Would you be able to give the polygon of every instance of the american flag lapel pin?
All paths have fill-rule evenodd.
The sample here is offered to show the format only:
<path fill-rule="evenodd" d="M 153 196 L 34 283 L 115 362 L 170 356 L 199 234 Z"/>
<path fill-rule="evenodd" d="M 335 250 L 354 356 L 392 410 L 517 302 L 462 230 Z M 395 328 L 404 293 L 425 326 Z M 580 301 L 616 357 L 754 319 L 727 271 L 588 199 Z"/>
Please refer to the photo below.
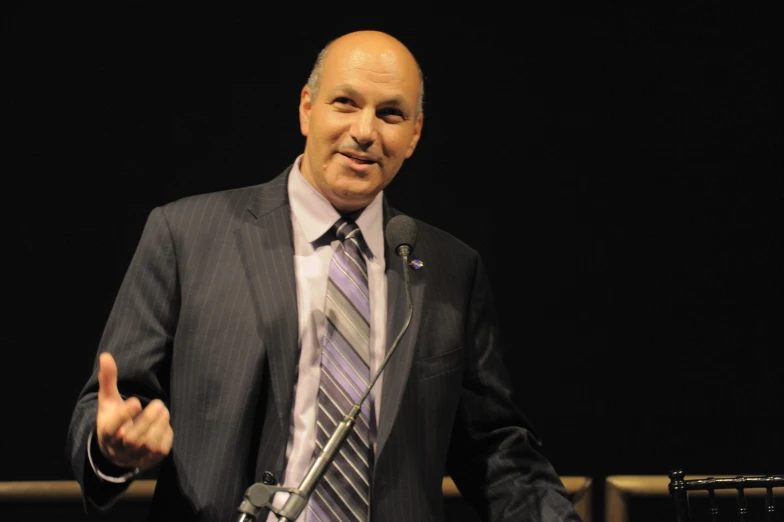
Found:
<path fill-rule="evenodd" d="M 424 266 L 424 262 L 419 259 L 415 258 L 409 262 L 409 266 L 414 270 L 418 270 Z"/>

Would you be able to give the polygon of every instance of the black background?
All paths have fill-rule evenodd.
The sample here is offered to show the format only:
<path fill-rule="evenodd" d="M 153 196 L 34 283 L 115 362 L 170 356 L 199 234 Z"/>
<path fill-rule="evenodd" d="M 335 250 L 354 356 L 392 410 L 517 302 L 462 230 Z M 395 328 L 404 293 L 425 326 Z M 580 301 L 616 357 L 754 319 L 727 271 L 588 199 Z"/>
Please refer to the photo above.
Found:
<path fill-rule="evenodd" d="M 694 3 L 642 7 L 610 2 L 585 6 L 505 6 L 488 3 L 459 10 L 407 5 L 387 6 L 383 16 L 352 16 L 361 6 L 334 5 L 251 8 L 208 7 L 167 13 L 136 7 L 26 7 L 5 13 L 3 33 L 4 106 L 3 215 L 10 238 L 4 249 L 5 301 L 2 332 L 3 456 L 0 480 L 71 479 L 63 448 L 71 409 L 90 371 L 101 331 L 150 209 L 181 196 L 263 182 L 282 171 L 304 147 L 297 120 L 299 94 L 318 51 L 330 39 L 353 29 L 388 30 L 413 49 L 425 73 L 425 124 L 420 145 L 387 192 L 396 207 L 450 231 L 484 255 L 501 315 L 509 368 L 515 377 L 519 404 L 541 433 L 548 456 L 562 475 L 665 474 L 675 466 L 693 473 L 783 472 L 784 452 L 780 437 L 782 345 L 781 219 L 782 181 L 781 83 L 775 78 L 778 28 L 773 11 L 758 5 Z"/>

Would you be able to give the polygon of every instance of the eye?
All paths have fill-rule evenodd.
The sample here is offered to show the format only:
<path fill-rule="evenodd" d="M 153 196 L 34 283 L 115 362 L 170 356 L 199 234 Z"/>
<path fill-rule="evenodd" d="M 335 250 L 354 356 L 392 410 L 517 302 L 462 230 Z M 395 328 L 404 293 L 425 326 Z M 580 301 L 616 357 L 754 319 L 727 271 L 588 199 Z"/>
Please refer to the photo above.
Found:
<path fill-rule="evenodd" d="M 344 96 L 339 96 L 339 97 L 334 98 L 333 103 L 339 105 L 353 105 L 353 101 L 349 98 Z"/>
<path fill-rule="evenodd" d="M 377 112 L 378 116 L 386 120 L 391 121 L 401 121 L 405 119 L 404 113 L 400 109 L 391 107 L 381 109 Z"/>

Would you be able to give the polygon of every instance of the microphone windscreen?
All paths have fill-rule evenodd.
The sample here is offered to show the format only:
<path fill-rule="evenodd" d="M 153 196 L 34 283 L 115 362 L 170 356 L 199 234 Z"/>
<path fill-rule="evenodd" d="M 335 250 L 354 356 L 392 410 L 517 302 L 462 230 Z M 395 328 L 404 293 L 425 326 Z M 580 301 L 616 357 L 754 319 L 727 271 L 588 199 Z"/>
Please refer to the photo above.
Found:
<path fill-rule="evenodd" d="M 390 247 L 397 253 L 397 249 L 402 245 L 408 245 L 412 251 L 416 245 L 418 229 L 416 222 L 410 217 L 403 215 L 397 215 L 390 219 L 386 227 L 385 233 L 386 239 Z"/>

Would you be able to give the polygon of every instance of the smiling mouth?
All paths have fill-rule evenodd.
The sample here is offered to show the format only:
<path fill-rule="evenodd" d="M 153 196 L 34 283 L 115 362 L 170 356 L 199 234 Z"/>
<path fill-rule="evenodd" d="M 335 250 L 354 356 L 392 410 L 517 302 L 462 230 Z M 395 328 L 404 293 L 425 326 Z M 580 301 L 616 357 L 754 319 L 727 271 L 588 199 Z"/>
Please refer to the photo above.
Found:
<path fill-rule="evenodd" d="M 343 153 L 341 152 L 340 154 L 349 159 L 356 162 L 364 164 L 372 164 L 376 163 L 374 160 L 368 159 L 359 158 L 349 154 Z"/>

